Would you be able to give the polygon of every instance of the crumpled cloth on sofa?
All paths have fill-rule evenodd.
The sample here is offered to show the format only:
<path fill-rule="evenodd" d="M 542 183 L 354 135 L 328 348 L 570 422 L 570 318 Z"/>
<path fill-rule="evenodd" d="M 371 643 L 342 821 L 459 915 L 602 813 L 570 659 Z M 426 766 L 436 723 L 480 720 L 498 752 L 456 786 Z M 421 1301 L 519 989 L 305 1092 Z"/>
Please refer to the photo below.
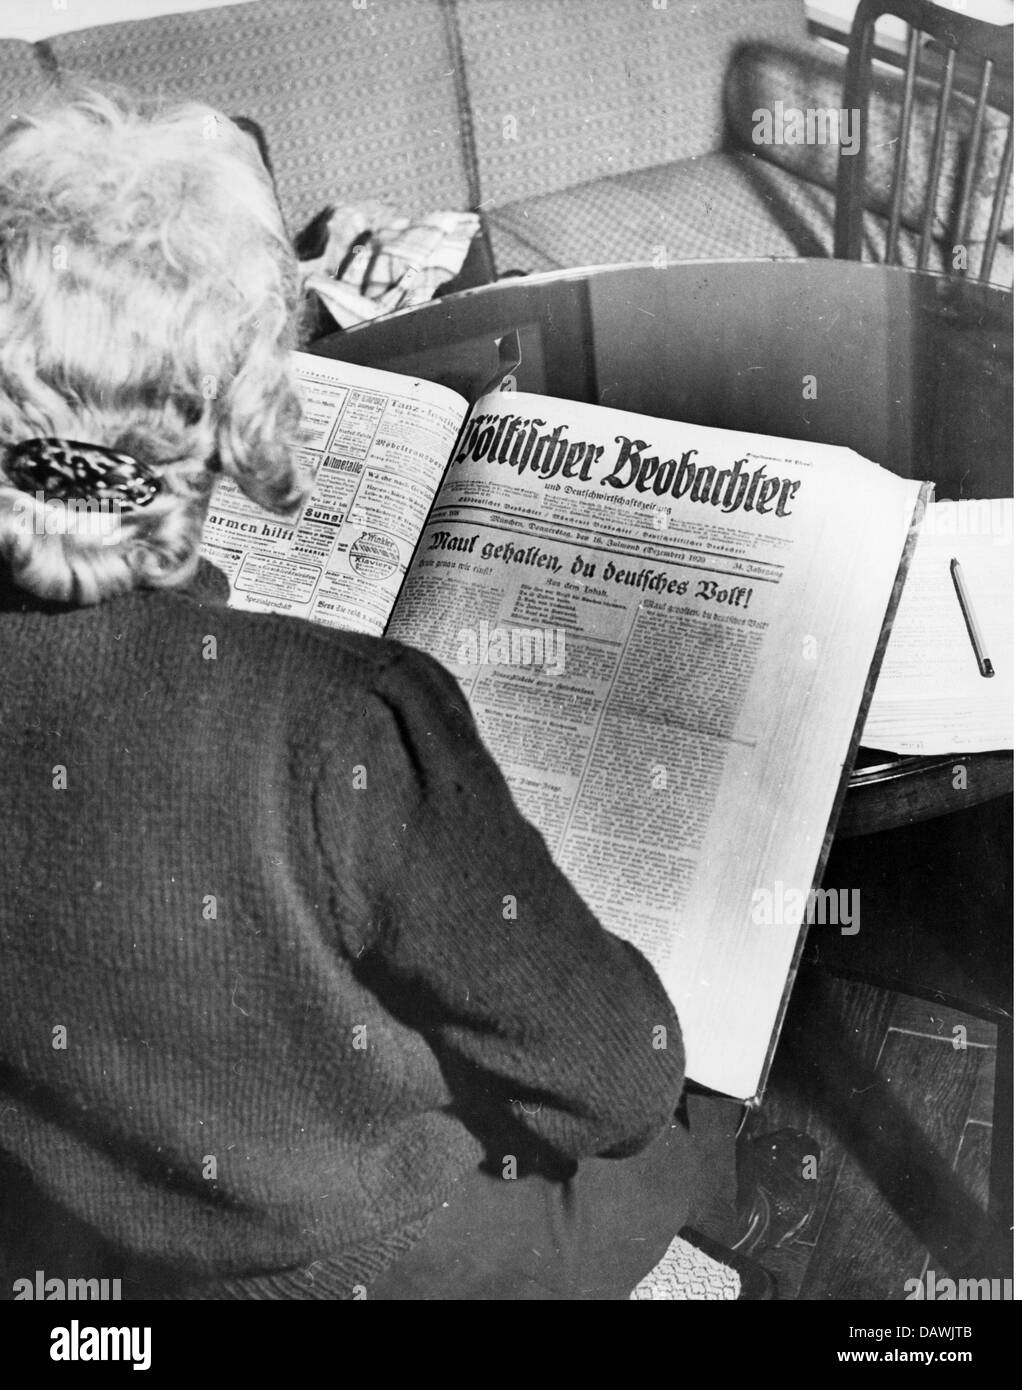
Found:
<path fill-rule="evenodd" d="M 396 310 L 419 304 L 432 298 L 436 290 L 459 274 L 480 224 L 477 214 L 440 209 L 414 220 L 383 206 L 358 207 L 328 206 L 295 241 L 305 290 L 314 294 L 342 329 Z"/>

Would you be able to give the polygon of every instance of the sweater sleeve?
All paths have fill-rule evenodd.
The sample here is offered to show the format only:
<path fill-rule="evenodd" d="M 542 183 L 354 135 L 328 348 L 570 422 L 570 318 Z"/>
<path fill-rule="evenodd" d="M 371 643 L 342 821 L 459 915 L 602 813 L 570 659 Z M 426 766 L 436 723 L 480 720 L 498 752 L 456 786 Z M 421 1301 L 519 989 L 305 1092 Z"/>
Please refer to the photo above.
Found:
<path fill-rule="evenodd" d="M 334 875 L 357 874 L 367 884 L 362 940 L 347 943 L 381 1000 L 424 1032 L 445 1069 L 456 1103 L 501 1134 L 510 1131 L 559 1159 L 632 1153 L 645 1146 L 667 1123 L 680 1097 L 685 1072 L 681 1035 L 674 1012 L 653 969 L 635 948 L 605 931 L 555 864 L 541 835 L 519 813 L 501 773 L 483 746 L 458 683 L 434 660 L 407 648 L 392 648 L 396 659 L 379 675 L 364 707 L 357 746 L 364 748 L 365 785 L 353 810 L 351 767 L 327 766 L 319 785 L 318 813 L 326 847 L 352 843 L 353 822 L 359 863 L 333 864 Z"/>

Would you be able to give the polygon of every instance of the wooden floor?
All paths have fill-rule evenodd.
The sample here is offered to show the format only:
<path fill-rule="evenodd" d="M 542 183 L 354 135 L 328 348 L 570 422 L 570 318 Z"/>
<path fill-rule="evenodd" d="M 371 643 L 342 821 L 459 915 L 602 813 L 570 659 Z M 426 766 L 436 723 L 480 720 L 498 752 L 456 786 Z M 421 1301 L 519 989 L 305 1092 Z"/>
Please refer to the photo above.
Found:
<path fill-rule="evenodd" d="M 826 969 L 808 967 L 800 975 L 762 1109 L 747 1124 L 752 1135 L 788 1126 L 808 1133 L 820 1144 L 817 1205 L 809 1226 L 785 1248 L 756 1252 L 754 1257 L 775 1273 L 781 1298 L 813 1300 L 905 1300 L 928 1269 L 958 1278 L 1010 1277 L 1001 1244 L 1007 1219 L 988 1225 L 995 1074 L 999 1027 L 988 1019 L 868 983 L 838 978 Z"/>

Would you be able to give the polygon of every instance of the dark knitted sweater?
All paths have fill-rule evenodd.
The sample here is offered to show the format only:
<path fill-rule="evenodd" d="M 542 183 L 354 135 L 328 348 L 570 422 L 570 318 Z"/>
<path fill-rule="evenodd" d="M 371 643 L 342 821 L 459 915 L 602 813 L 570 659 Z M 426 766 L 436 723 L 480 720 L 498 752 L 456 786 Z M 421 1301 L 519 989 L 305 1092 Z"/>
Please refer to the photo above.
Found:
<path fill-rule="evenodd" d="M 197 1281 L 234 1279 L 323 1263 L 339 1272 L 333 1291 L 370 1276 L 485 1154 L 542 1164 L 638 1150 L 667 1122 L 683 1083 L 682 1045 L 673 1012 L 651 969 L 636 951 L 603 930 L 553 863 L 541 837 L 517 812 L 500 773 L 481 745 L 457 683 L 430 658 L 393 643 L 225 608 L 226 580 L 206 563 L 187 590 L 137 593 L 79 610 L 41 604 L 0 579 L 0 1159 L 116 1250 Z"/>

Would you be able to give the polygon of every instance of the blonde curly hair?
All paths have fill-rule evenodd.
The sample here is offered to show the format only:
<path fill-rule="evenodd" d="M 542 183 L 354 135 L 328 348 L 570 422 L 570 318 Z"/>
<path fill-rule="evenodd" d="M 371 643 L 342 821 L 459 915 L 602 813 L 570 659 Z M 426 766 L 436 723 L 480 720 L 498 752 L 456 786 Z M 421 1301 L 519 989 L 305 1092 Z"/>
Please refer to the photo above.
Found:
<path fill-rule="evenodd" d="M 295 342 L 298 295 L 297 267 L 256 142 L 224 115 L 200 104 L 155 111 L 125 97 L 91 90 L 17 119 L 0 140 L 0 553 L 17 585 L 46 599 L 88 604 L 136 587 L 180 586 L 194 573 L 204 515 L 217 468 L 232 476 L 251 499 L 275 511 L 287 511 L 298 501 L 301 489 L 292 463 L 301 407 L 288 353 Z M 19 442 L 40 436 L 80 440 L 128 454 L 159 474 L 161 494 L 146 508 L 121 515 L 114 536 L 73 520 L 55 531 L 42 513 L 48 505 L 13 486 L 4 464 Z"/>

